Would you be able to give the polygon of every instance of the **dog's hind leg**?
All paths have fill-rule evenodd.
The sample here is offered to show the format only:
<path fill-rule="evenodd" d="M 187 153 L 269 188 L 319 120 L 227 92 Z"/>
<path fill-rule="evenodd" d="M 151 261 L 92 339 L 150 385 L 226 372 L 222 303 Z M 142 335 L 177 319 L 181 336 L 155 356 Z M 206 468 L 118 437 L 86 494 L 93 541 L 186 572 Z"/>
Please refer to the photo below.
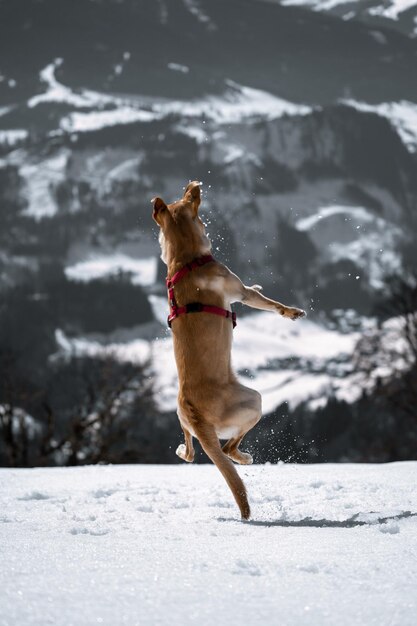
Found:
<path fill-rule="evenodd" d="M 222 449 L 225 454 L 234 461 L 239 464 L 252 464 L 253 460 L 250 454 L 238 449 L 245 435 L 257 424 L 261 417 L 261 396 L 255 391 L 244 387 L 245 405 L 244 412 L 240 406 L 236 411 L 238 417 L 240 412 L 239 434 L 231 438 L 223 445 Z M 245 416 L 243 420 L 242 412 Z"/>
<path fill-rule="evenodd" d="M 176 450 L 176 454 L 183 460 L 187 462 L 193 462 L 195 454 L 195 451 L 193 445 L 192 436 L 190 432 L 181 424 L 182 429 L 184 433 L 185 440 L 185 444 L 180 444 Z"/>
<path fill-rule="evenodd" d="M 261 417 L 259 412 L 252 420 L 245 424 L 244 429 L 239 436 L 230 439 L 223 445 L 222 449 L 225 454 L 234 461 L 239 464 L 247 465 L 253 463 L 253 459 L 250 453 L 241 451 L 239 447 L 245 435 L 257 424 Z"/>
<path fill-rule="evenodd" d="M 222 449 L 225 454 L 234 461 L 239 464 L 248 465 L 253 463 L 253 459 L 250 453 L 239 451 L 239 446 L 243 439 L 244 435 L 229 439 L 227 443 L 223 445 Z"/>

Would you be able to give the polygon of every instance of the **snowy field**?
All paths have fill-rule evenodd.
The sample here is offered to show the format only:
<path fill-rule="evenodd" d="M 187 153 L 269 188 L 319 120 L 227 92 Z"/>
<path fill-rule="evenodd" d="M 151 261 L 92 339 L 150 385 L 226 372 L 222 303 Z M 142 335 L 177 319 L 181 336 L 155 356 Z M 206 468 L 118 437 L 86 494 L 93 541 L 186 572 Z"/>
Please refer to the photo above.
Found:
<path fill-rule="evenodd" d="M 415 626 L 417 611 L 417 462 L 382 465 L 270 465 L 241 468 L 252 502 L 253 521 L 241 522 L 231 495 L 214 466 L 99 466 L 67 469 L 0 469 L 0 626 L 89 625 L 222 625 Z"/>

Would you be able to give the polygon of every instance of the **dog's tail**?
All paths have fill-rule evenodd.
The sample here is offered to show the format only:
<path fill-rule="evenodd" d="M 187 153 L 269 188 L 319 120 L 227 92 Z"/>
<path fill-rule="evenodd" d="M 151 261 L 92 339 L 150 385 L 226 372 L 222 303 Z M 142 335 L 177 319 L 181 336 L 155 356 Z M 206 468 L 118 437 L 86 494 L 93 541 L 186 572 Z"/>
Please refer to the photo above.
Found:
<path fill-rule="evenodd" d="M 198 425 L 194 425 L 195 433 L 204 451 L 221 472 L 233 494 L 241 513 L 241 518 L 247 520 L 250 516 L 250 507 L 245 486 L 236 469 L 233 463 L 222 450 L 213 426 L 209 424 Z"/>

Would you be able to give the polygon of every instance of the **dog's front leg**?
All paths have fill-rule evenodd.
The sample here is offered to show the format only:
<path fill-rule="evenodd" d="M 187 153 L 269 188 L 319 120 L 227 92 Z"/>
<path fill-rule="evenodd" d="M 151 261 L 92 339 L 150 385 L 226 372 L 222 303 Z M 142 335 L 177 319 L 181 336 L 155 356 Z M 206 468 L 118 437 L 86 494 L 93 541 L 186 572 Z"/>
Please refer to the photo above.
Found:
<path fill-rule="evenodd" d="M 305 310 L 294 307 L 290 307 L 267 297 L 260 293 L 261 288 L 258 284 L 252 287 L 245 286 L 239 278 L 231 272 L 226 279 L 226 288 L 235 301 L 238 301 L 253 308 L 264 310 L 277 312 L 283 316 L 293 320 L 306 316 Z"/>
<path fill-rule="evenodd" d="M 294 307 L 287 306 L 279 302 L 266 297 L 259 290 L 259 286 L 249 287 L 243 285 L 243 297 L 241 301 L 242 303 L 257 309 L 274 311 L 285 317 L 295 320 L 306 315 L 304 310 Z"/>

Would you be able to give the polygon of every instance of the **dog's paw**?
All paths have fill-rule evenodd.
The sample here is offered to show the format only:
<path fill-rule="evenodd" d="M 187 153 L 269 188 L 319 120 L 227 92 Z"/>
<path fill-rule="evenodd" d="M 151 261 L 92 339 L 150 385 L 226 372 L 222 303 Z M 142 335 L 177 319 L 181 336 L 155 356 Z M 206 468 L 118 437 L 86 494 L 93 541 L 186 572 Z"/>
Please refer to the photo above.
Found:
<path fill-rule="evenodd" d="M 253 463 L 253 458 L 251 454 L 244 452 L 239 451 L 241 450 L 236 450 L 232 453 L 227 455 L 232 459 L 232 460 L 239 464 L 246 465 L 254 464 Z"/>
<path fill-rule="evenodd" d="M 248 465 L 253 464 L 253 458 L 251 454 L 245 452 L 241 452 L 241 455 L 239 463 L 241 464 Z"/>
<path fill-rule="evenodd" d="M 253 284 L 251 288 L 255 290 L 256 291 L 260 292 L 263 291 L 263 287 L 261 285 L 255 284 L 254 286 Z"/>
<path fill-rule="evenodd" d="M 185 444 L 181 444 L 177 447 L 176 452 L 177 456 L 183 460 L 187 462 L 192 462 L 194 459 L 194 454 L 190 455 L 187 456 L 186 451 L 186 446 Z"/>
<path fill-rule="evenodd" d="M 283 316 L 288 318 L 294 321 L 300 318 L 306 317 L 306 313 L 304 310 L 294 307 L 287 307 L 284 311 Z"/>

